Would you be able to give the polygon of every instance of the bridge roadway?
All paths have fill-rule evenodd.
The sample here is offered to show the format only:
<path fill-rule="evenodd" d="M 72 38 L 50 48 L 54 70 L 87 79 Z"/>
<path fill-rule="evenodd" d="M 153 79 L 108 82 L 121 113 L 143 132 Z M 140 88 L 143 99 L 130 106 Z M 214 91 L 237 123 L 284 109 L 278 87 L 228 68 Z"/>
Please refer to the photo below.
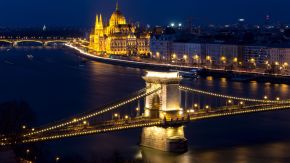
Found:
<path fill-rule="evenodd" d="M 60 139 L 64 138 L 80 136 L 96 134 L 104 133 L 129 129 L 156 126 L 165 126 L 183 125 L 187 123 L 192 122 L 199 120 L 222 117 L 240 115 L 253 113 L 273 111 L 284 110 L 290 109 L 290 106 L 286 104 L 274 104 L 276 105 L 268 104 L 261 104 L 259 105 L 246 106 L 244 107 L 236 106 L 217 108 L 210 110 L 202 110 L 192 113 L 186 113 L 182 116 L 176 117 L 167 117 L 163 119 L 152 119 L 143 117 L 139 117 L 130 119 L 124 119 L 101 122 L 93 124 L 81 124 L 74 126 L 70 126 L 49 132 L 45 133 L 38 134 L 31 136 L 27 137 L 23 137 L 19 139 L 17 143 L 29 143 Z"/>

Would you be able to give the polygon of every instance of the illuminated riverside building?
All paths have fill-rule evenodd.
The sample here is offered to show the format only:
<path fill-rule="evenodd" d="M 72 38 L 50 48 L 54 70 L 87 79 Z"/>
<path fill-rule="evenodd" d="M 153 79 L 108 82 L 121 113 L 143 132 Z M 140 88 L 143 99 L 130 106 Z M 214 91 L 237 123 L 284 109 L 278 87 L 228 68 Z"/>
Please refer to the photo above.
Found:
<path fill-rule="evenodd" d="M 95 27 L 90 37 L 90 46 L 89 44 L 90 49 L 100 54 L 103 53 L 119 55 L 146 55 L 150 54 L 150 36 L 148 32 L 143 32 L 138 29 L 136 25 L 128 23 L 123 15 L 119 9 L 118 3 L 117 2 L 116 9 L 111 16 L 109 21 L 107 25 L 103 22 L 103 19 L 101 15 L 96 15 L 96 22 Z"/>

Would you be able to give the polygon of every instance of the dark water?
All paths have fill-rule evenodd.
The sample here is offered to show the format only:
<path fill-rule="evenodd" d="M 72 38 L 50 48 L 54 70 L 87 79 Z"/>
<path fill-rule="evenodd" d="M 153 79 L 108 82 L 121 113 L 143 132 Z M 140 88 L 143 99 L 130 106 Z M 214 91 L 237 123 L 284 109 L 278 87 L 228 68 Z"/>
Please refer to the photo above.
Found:
<path fill-rule="evenodd" d="M 100 105 L 121 97 L 144 87 L 144 82 L 141 78 L 143 70 L 122 67 L 93 62 L 83 62 L 81 58 L 75 56 L 73 51 L 62 48 L 18 48 L 9 50 L 5 49 L 0 49 L 0 102 L 15 100 L 22 100 L 29 103 L 37 116 L 36 125 L 40 125 L 93 109 Z M 229 117 L 192 123 L 187 125 L 185 129 L 190 149 L 187 153 L 178 155 L 161 152 L 154 150 L 141 148 L 137 145 L 141 130 L 136 129 L 114 133 L 109 133 L 84 137 L 72 138 L 50 142 L 41 143 L 42 146 L 48 150 L 47 157 L 57 156 L 64 157 L 82 158 L 82 160 L 90 160 L 94 158 L 101 158 L 110 157 L 117 152 L 122 157 L 128 159 L 141 159 L 146 162 L 157 163 L 186 162 L 184 163 L 198 162 L 290 162 L 290 111 L 279 111 L 278 112 L 254 114 L 235 117 Z M 183 85 L 189 85 L 196 88 L 245 97 L 262 98 L 265 94 L 271 98 L 278 96 L 285 99 L 290 97 L 289 92 L 290 86 L 281 84 L 259 83 L 254 82 L 248 83 L 231 82 L 224 79 L 209 78 L 192 81 L 183 81 Z M 206 98 L 206 102 L 213 105 L 222 102 L 215 99 Z M 28 59 L 26 55 L 33 55 L 34 59 Z"/>

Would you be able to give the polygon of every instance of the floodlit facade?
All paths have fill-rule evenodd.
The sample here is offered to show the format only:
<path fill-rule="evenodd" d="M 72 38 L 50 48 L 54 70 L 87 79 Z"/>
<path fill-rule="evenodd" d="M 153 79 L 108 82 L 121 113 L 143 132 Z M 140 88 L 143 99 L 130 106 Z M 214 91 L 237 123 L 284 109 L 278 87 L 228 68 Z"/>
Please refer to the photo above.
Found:
<path fill-rule="evenodd" d="M 149 33 L 145 32 L 139 31 L 136 25 L 127 23 L 126 19 L 123 15 L 119 9 L 118 3 L 117 2 L 116 9 L 111 16 L 109 21 L 106 26 L 103 21 L 102 15 L 96 15 L 96 22 L 95 27 L 93 31 L 90 36 L 90 43 L 89 48 L 94 51 L 101 54 L 102 53 L 112 54 L 119 55 L 148 55 L 150 52 L 150 37 Z"/>

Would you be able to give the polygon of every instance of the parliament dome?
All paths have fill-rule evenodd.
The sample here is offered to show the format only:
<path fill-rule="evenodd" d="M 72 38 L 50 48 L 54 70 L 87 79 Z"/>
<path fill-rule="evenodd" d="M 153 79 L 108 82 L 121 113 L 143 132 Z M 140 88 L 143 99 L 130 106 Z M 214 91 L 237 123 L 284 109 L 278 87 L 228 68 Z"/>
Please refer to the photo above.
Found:
<path fill-rule="evenodd" d="M 109 24 L 110 26 L 114 26 L 119 25 L 126 24 L 126 19 L 124 15 L 120 12 L 118 5 L 118 4 L 117 2 L 116 9 L 113 13 L 110 18 Z"/>

